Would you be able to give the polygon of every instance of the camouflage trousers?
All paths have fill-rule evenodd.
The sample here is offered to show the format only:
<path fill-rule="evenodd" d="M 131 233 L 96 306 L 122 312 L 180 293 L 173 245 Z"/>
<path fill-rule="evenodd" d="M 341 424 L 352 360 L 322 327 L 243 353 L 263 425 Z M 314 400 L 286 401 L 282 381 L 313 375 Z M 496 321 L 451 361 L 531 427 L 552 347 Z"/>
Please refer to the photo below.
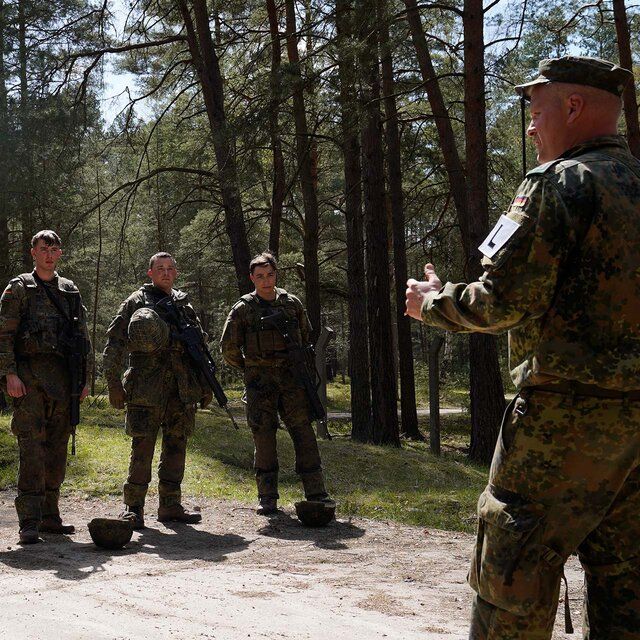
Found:
<path fill-rule="evenodd" d="M 252 432 L 255 446 L 254 466 L 259 497 L 269 497 L 278 498 L 278 471 L 279 467 L 276 440 L 279 414 L 282 419 L 292 439 L 296 457 L 295 468 L 302 481 L 306 498 L 319 498 L 327 496 L 316 437 L 311 423 L 309 402 L 302 384 L 295 379 L 290 369 L 286 367 L 246 367 L 245 372 L 246 398 L 247 403 L 246 410 L 248 424 Z"/>
<path fill-rule="evenodd" d="M 151 407 L 128 404 L 125 421 L 127 434 L 133 437 L 128 477 L 123 489 L 124 503 L 129 506 L 143 506 L 152 474 L 152 464 L 155 447 L 159 431 L 162 430 L 162 446 L 158 471 L 159 484 L 158 489 L 160 505 L 165 507 L 181 503 L 181 484 L 184 476 L 188 436 L 193 432 L 196 410 L 195 405 L 186 405 L 181 401 L 176 393 L 171 393 L 161 407 Z"/>
<path fill-rule="evenodd" d="M 640 640 L 640 440 L 640 402 L 623 400 L 563 395 L 536 390 L 524 390 L 508 407 L 491 467 L 489 484 L 478 501 L 478 534 L 468 582 L 476 592 L 470 635 L 471 640 L 546 640 L 552 635 L 564 562 L 576 551 L 585 570 L 583 638 L 594 640 Z"/>
<path fill-rule="evenodd" d="M 13 414 L 11 424 L 12 432 L 16 435 L 19 449 L 19 462 L 17 494 L 15 504 L 21 529 L 25 524 L 32 522 L 39 523 L 43 517 L 56 519 L 60 518 L 59 509 L 59 498 L 60 488 L 65 477 L 68 443 L 71 433 L 69 395 L 54 399 L 37 386 L 28 384 L 26 396 L 13 399 Z"/>

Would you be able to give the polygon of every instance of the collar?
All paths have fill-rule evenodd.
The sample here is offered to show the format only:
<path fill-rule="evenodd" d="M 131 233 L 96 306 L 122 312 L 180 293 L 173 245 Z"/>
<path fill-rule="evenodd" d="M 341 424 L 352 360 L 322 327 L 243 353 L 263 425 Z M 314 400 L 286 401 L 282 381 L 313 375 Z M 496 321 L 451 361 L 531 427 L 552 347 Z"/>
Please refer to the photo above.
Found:
<path fill-rule="evenodd" d="M 629 153 L 629 148 L 626 139 L 621 135 L 613 135 L 611 136 L 601 136 L 587 140 L 569 149 L 561 154 L 559 160 L 570 159 L 601 148 L 608 147 L 616 147 Z"/>

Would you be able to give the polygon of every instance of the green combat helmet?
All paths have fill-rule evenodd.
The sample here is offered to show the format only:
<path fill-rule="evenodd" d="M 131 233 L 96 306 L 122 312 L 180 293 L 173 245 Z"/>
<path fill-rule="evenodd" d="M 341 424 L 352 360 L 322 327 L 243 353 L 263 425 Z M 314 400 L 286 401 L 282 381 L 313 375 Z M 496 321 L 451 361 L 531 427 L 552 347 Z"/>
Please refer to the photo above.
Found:
<path fill-rule="evenodd" d="M 335 518 L 335 512 L 336 506 L 335 502 L 329 500 L 325 501 L 317 500 L 306 500 L 295 503 L 296 514 L 302 524 L 309 527 L 320 527 L 325 526 Z"/>
<path fill-rule="evenodd" d="M 131 351 L 150 353 L 162 348 L 168 344 L 169 340 L 169 327 L 167 323 L 161 319 L 157 313 L 153 310 L 148 308 L 139 308 L 132 315 L 128 327 L 128 335 Z"/>
<path fill-rule="evenodd" d="M 133 531 L 132 522 L 120 519 L 99 518 L 95 518 L 88 523 L 89 534 L 96 546 L 108 549 L 120 549 L 126 545 L 131 539 Z"/>

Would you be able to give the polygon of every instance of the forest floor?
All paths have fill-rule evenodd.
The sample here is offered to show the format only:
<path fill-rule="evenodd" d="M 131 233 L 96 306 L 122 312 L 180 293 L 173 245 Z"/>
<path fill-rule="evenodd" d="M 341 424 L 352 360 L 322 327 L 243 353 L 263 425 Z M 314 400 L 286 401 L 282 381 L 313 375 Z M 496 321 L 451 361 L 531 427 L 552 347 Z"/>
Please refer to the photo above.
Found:
<path fill-rule="evenodd" d="M 45 535 L 45 543 L 24 547 L 16 545 L 17 529 L 12 490 L 0 492 L 0 589 L 3 618 L 0 637 L 15 640 L 50 640 L 58 635 L 68 640 L 151 640 L 204 638 L 220 640 L 255 639 L 282 640 L 461 640 L 467 637 L 467 622 L 472 593 L 464 581 L 473 540 L 473 535 L 361 518 L 340 519 L 324 529 L 303 528 L 295 518 L 291 504 L 273 519 L 256 516 L 251 506 L 240 502 L 208 499 L 201 501 L 203 522 L 195 526 L 160 524 L 154 518 L 155 499 L 148 502 L 147 529 L 135 533 L 131 542 L 121 551 L 98 550 L 91 541 L 85 524 L 93 517 L 116 515 L 120 507 L 117 498 L 93 498 L 73 493 L 63 497 L 64 519 L 78 527 L 75 536 Z M 579 629 L 581 572 L 575 559 L 570 560 L 567 573 L 574 623 Z M 563 633 L 563 615 L 559 612 L 554 640 L 572 638 Z"/>

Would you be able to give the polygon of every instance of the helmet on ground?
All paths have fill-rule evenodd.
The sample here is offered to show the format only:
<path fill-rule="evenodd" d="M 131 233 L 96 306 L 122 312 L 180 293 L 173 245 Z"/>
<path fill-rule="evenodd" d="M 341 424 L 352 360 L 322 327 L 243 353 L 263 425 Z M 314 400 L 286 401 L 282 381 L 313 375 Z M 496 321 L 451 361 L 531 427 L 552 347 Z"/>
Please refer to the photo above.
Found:
<path fill-rule="evenodd" d="M 110 549 L 120 549 L 126 545 L 131 539 L 133 531 L 132 523 L 126 520 L 105 518 L 95 518 L 88 523 L 88 527 L 90 535 L 94 543 L 99 547 Z"/>
<path fill-rule="evenodd" d="M 128 327 L 128 336 L 131 350 L 141 352 L 150 353 L 166 346 L 169 341 L 169 326 L 154 310 L 147 308 L 139 308 L 132 315 Z"/>
<path fill-rule="evenodd" d="M 313 527 L 320 527 L 325 526 L 335 518 L 335 512 L 336 506 L 334 501 L 305 500 L 295 503 L 296 514 L 301 523 L 306 526 Z"/>

